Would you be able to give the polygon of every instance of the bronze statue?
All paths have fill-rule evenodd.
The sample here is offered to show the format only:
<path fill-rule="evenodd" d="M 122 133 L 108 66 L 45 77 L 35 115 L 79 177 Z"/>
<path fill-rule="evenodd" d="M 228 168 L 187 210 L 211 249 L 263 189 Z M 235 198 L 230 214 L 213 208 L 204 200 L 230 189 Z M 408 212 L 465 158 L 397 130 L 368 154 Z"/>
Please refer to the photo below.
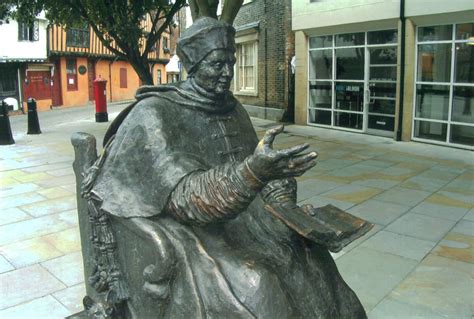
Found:
<path fill-rule="evenodd" d="M 111 125 L 104 139 L 104 153 L 97 160 L 93 155 L 86 166 L 76 163 L 76 175 L 82 168 L 88 168 L 82 183 L 83 202 L 78 208 L 85 210 L 87 217 L 80 217 L 84 254 L 88 296 L 85 300 L 89 309 L 105 309 L 112 318 L 365 318 L 366 314 L 357 297 L 342 279 L 328 250 L 339 250 L 350 241 L 368 231 L 371 225 L 331 206 L 318 209 L 308 206 L 300 208 L 296 204 L 296 178 L 316 164 L 316 152 L 304 153 L 307 144 L 281 150 L 273 150 L 272 143 L 283 127 L 268 130 L 262 140 L 258 140 L 247 113 L 229 90 L 235 61 L 235 30 L 228 24 L 206 17 L 198 20 L 184 33 L 178 43 L 177 52 L 188 73 L 187 81 L 169 85 L 141 87 L 137 93 L 137 101 L 122 112 Z M 81 151 L 80 142 L 84 135 L 73 137 L 78 155 Z M 81 152 L 95 153 L 95 143 L 91 147 Z M 93 307 L 93 300 L 104 307 Z"/>

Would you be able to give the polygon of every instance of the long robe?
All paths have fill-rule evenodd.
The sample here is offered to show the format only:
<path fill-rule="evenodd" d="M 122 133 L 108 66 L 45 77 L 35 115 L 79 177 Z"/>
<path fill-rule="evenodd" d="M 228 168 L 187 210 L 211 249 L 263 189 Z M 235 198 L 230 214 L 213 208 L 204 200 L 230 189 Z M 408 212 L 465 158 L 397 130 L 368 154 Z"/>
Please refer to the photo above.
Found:
<path fill-rule="evenodd" d="M 264 198 L 259 195 L 242 211 L 229 221 L 198 225 L 179 222 L 167 209 L 171 193 L 184 178 L 195 172 L 206 171 L 216 167 L 241 162 L 254 151 L 258 140 L 247 113 L 242 106 L 230 93 L 225 101 L 217 102 L 189 92 L 179 84 L 174 86 L 144 87 L 138 91 L 137 102 L 123 112 L 106 136 L 113 139 L 107 147 L 107 154 L 91 191 L 99 201 L 100 210 L 117 218 L 151 218 L 171 245 L 178 269 L 169 279 L 170 288 L 169 299 L 162 301 L 163 317 L 172 318 L 365 318 L 365 313 L 357 297 L 342 279 L 332 258 L 326 248 L 310 242 L 299 236 L 264 210 Z M 205 188 L 215 186 L 210 183 L 198 186 Z"/>

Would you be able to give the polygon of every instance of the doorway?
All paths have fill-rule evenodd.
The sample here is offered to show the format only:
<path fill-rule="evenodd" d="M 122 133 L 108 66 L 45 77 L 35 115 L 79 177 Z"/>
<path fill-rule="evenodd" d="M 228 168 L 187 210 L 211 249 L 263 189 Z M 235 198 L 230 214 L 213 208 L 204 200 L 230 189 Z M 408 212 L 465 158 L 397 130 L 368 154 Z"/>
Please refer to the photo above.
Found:
<path fill-rule="evenodd" d="M 87 66 L 88 72 L 88 87 L 89 101 L 93 101 L 95 100 L 94 93 L 93 83 L 96 77 L 95 74 L 96 73 L 95 70 L 96 61 L 91 59 L 88 59 L 88 68 Z"/>
<path fill-rule="evenodd" d="M 394 132 L 396 96 L 397 55 L 397 30 L 382 30 L 376 31 L 320 36 L 310 38 L 309 61 L 309 90 L 308 125 L 324 126 L 384 136 L 393 136 Z"/>

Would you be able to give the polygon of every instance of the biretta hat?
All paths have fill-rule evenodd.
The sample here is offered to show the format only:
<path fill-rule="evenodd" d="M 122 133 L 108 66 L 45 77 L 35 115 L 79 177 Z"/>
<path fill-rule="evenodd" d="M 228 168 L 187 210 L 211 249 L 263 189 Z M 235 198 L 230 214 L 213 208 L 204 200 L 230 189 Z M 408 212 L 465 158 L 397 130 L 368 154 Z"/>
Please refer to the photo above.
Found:
<path fill-rule="evenodd" d="M 189 74 L 193 73 L 195 67 L 212 51 L 220 49 L 230 50 L 235 53 L 235 29 L 230 25 L 224 22 L 208 17 L 203 17 L 198 19 L 187 29 L 183 32 L 177 43 L 177 54 L 179 57 L 181 62 L 188 73 Z"/>

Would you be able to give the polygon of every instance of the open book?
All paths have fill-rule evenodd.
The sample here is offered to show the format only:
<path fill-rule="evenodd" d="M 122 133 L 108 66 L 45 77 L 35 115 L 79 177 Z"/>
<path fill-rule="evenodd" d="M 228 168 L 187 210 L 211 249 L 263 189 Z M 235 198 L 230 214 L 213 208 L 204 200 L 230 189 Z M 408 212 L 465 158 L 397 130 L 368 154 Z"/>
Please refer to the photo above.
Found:
<path fill-rule="evenodd" d="M 362 219 L 352 215 L 332 205 L 328 205 L 317 208 L 313 208 L 308 212 L 297 206 L 280 205 L 275 203 L 265 205 L 266 210 L 286 224 L 290 228 L 302 236 L 314 242 L 325 246 L 332 252 L 338 252 L 344 247 L 353 241 L 367 233 L 374 225 Z"/>

